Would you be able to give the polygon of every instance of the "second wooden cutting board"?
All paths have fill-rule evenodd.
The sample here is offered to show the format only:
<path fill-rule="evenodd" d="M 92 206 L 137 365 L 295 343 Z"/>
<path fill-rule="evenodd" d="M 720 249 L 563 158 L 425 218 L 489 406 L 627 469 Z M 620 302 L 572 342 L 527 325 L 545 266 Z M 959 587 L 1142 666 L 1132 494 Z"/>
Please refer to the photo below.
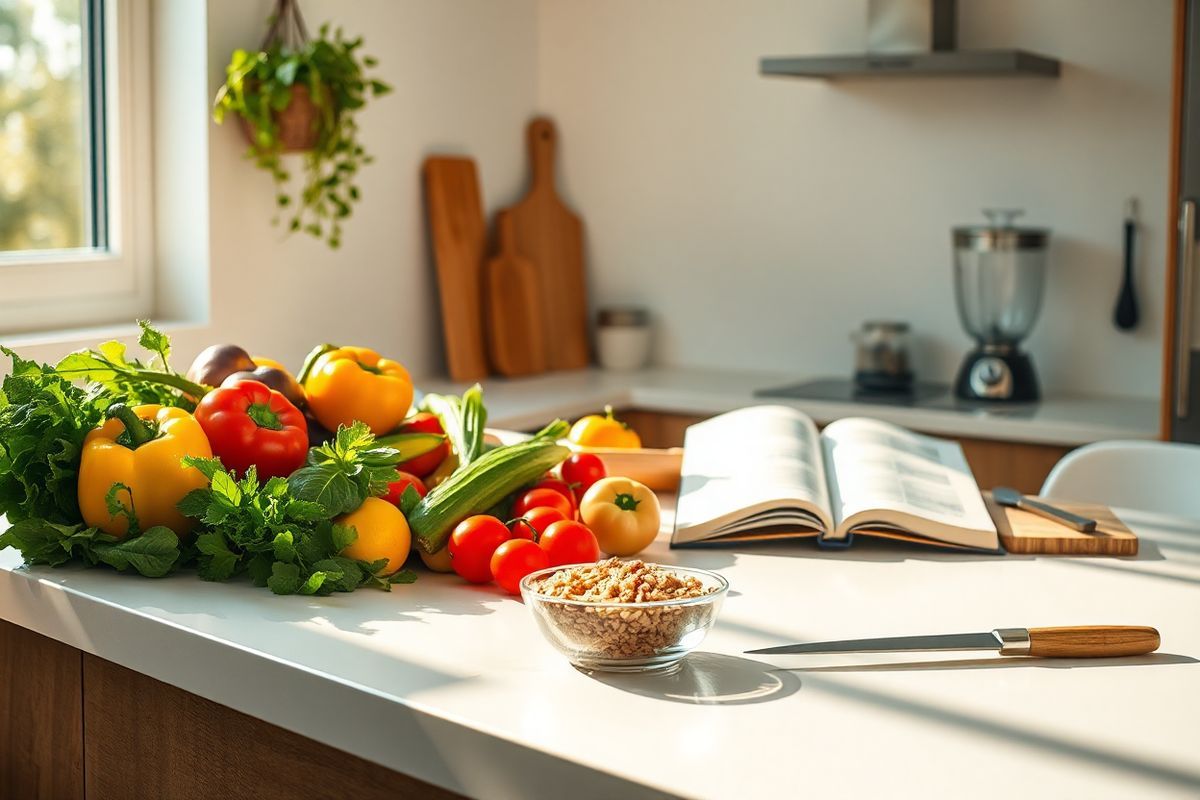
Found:
<path fill-rule="evenodd" d="M 511 216 L 516 253 L 532 262 L 539 280 L 545 323 L 545 361 L 548 368 L 553 370 L 585 368 L 591 359 L 588 338 L 586 284 L 583 255 L 583 226 L 579 217 L 563 203 L 556 191 L 554 165 L 558 133 L 550 119 L 539 117 L 531 121 L 526 131 L 532 170 L 531 188 L 524 198 L 505 212 Z"/>
<path fill-rule="evenodd" d="M 484 268 L 483 282 L 487 323 L 487 342 L 491 363 L 500 374 L 511 377 L 539 374 L 546 370 L 546 347 L 540 285 L 536 269 L 531 261 L 516 254 L 511 214 L 502 211 L 497 217 L 499 252 Z"/>

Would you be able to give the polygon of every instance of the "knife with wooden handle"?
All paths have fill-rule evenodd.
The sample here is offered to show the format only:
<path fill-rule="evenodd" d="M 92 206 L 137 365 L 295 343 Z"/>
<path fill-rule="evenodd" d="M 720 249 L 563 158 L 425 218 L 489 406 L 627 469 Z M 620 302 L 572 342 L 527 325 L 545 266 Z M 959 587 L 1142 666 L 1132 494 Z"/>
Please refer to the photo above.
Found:
<path fill-rule="evenodd" d="M 1060 658 L 1088 658 L 1134 656 L 1155 652 L 1160 644 L 1160 634 L 1155 628 L 1139 626 L 1072 626 L 1035 628 L 1000 628 L 988 632 L 894 637 L 803 643 L 744 651 L 749 654 L 810 654 L 990 650 L 1002 655 L 1015 655 Z"/>

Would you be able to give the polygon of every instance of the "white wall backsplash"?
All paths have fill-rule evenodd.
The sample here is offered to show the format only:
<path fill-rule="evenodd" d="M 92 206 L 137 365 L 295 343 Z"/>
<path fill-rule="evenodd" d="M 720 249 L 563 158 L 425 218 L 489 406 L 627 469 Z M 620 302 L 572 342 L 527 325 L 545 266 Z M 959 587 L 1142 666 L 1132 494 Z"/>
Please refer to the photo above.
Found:
<path fill-rule="evenodd" d="M 1062 58 L 1061 78 L 904 78 L 828 81 L 758 76 L 759 56 L 862 51 L 866 3 L 830 0 L 540 0 L 539 15 L 539 106 L 555 116 L 561 129 L 563 192 L 586 220 L 592 305 L 631 301 L 652 308 L 659 322 L 658 361 L 670 364 L 783 368 L 807 375 L 849 373 L 853 352 L 847 334 L 865 318 L 898 318 L 914 324 L 920 377 L 948 380 L 970 343 L 958 322 L 952 288 L 950 227 L 980 221 L 983 206 L 1024 206 L 1026 223 L 1053 229 L 1045 305 L 1029 344 L 1045 386 L 1053 390 L 1155 395 L 1159 384 L 1168 162 L 1172 2 L 1168 0 L 966 0 L 960 3 L 960 47 L 1018 47 Z M 1110 322 L 1121 275 L 1122 207 L 1130 195 L 1140 198 L 1143 219 L 1137 286 L 1144 319 L 1134 334 L 1118 333 Z"/>

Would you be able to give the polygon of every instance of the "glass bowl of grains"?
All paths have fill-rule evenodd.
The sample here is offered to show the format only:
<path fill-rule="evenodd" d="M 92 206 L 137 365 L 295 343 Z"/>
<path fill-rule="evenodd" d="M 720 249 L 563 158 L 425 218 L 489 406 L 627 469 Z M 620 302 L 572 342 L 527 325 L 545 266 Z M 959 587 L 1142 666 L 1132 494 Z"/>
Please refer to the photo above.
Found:
<path fill-rule="evenodd" d="M 553 567 L 529 574 L 520 582 L 521 594 L 547 640 L 575 666 L 582 669 L 622 672 L 657 672 L 676 668 L 681 660 L 701 643 L 716 619 L 729 585 L 721 575 L 706 570 L 612 558 L 595 563 Z"/>

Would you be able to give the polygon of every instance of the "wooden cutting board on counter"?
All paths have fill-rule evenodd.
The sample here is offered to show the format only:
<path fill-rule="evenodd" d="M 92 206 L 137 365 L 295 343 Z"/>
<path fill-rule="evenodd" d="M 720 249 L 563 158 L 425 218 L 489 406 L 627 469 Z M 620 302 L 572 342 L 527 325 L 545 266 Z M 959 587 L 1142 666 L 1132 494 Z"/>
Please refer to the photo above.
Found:
<path fill-rule="evenodd" d="M 1045 501 L 1065 510 L 1097 520 L 1097 530 L 1093 533 L 1084 533 L 1027 511 L 1001 506 L 992 499 L 990 492 L 983 492 L 984 499 L 996 525 L 1004 548 L 1011 553 L 1020 554 L 1093 555 L 1132 556 L 1138 553 L 1138 538 L 1107 506 L 1045 499 Z"/>
<path fill-rule="evenodd" d="M 531 262 L 535 268 L 541 288 L 545 321 L 545 365 L 552 370 L 581 369 L 589 364 L 586 284 L 583 255 L 583 226 L 581 220 L 560 198 L 555 187 L 555 161 L 558 137 L 552 121 L 540 116 L 529 123 L 527 134 L 532 173 L 530 190 L 523 199 L 504 213 L 511 214 L 516 252 Z"/>
<path fill-rule="evenodd" d="M 486 229 L 475 162 L 468 157 L 431 156 L 425 160 L 422 170 L 427 218 L 438 280 L 444 342 L 449 374 L 452 380 L 462 382 L 478 380 L 488 375 L 482 303 L 482 273 L 486 240 Z"/>
<path fill-rule="evenodd" d="M 487 343 L 491 364 L 502 376 L 513 377 L 540 374 L 546 370 L 546 355 L 547 351 L 541 287 L 537 271 L 533 263 L 516 253 L 512 215 L 502 211 L 497 217 L 499 252 L 485 267 L 483 282 L 487 323 Z"/>

